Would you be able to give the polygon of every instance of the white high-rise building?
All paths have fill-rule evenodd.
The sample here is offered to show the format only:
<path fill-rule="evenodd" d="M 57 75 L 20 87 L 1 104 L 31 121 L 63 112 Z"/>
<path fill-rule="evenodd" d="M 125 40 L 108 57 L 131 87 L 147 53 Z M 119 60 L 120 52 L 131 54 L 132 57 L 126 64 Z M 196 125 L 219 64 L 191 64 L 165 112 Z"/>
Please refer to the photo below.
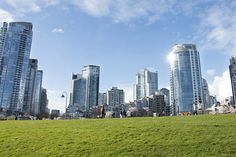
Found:
<path fill-rule="evenodd" d="M 204 109 L 203 95 L 203 90 L 201 70 L 200 59 L 199 53 L 197 50 L 196 45 L 192 44 L 178 44 L 173 47 L 173 48 L 168 57 L 168 58 L 170 62 L 170 85 L 171 107 L 172 113 L 173 115 L 177 115 L 185 112 L 192 113 L 198 111 L 200 111 Z"/>
<path fill-rule="evenodd" d="M 134 86 L 134 100 L 139 100 L 151 95 L 156 94 L 154 93 L 158 91 L 158 75 L 157 71 L 151 71 L 147 69 L 142 69 L 137 75 L 136 73 L 136 78 Z"/>

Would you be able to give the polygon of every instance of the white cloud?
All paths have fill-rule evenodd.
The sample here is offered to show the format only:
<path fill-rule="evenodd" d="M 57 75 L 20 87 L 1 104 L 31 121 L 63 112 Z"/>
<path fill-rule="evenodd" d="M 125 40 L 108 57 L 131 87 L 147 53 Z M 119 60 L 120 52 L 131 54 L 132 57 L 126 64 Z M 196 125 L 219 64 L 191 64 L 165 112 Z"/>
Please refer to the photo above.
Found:
<path fill-rule="evenodd" d="M 15 17 L 19 16 L 23 16 L 27 13 L 31 13 L 32 12 L 36 13 L 41 11 L 46 8 L 49 7 L 55 6 L 60 4 L 62 0 L 2 0 L 0 3 L 0 5 L 5 7 L 6 9 L 7 7 L 8 12 L 10 12 L 15 15 Z"/>
<path fill-rule="evenodd" d="M 216 73 L 215 69 L 208 69 L 206 73 L 206 74 L 210 76 L 214 76 Z"/>
<path fill-rule="evenodd" d="M 235 10 L 236 5 L 233 1 L 231 2 L 220 1 L 220 3 L 217 3 L 211 7 L 206 11 L 204 13 L 201 17 L 201 25 L 199 29 L 202 32 L 199 32 L 197 40 L 201 39 L 201 45 L 204 45 L 203 49 L 210 50 L 219 50 L 223 52 L 225 54 L 232 55 L 236 53 L 236 42 L 235 38 L 236 34 L 236 8 Z"/>
<path fill-rule="evenodd" d="M 31 12 L 37 12 L 41 11 L 41 8 L 40 7 L 35 0 L 5 0 L 5 3 L 9 6 L 16 10 L 17 11 L 22 13 Z"/>
<path fill-rule="evenodd" d="M 227 97 L 232 96 L 232 91 L 231 86 L 230 75 L 228 70 L 227 70 L 220 76 L 215 76 L 213 81 L 210 85 L 209 83 L 209 90 L 211 95 L 216 95 L 218 100 L 222 101 L 223 100 Z"/>
<path fill-rule="evenodd" d="M 49 109 L 58 109 L 62 112 L 60 113 L 65 112 L 65 106 L 66 102 L 65 98 L 61 98 L 62 93 L 61 91 L 51 90 L 47 90 L 47 94 L 49 101 Z M 66 99 L 68 99 L 67 102 L 69 102 L 69 98 Z"/>
<path fill-rule="evenodd" d="M 55 33 L 64 33 L 64 30 L 61 28 L 55 28 L 50 32 Z"/>
<path fill-rule="evenodd" d="M 80 8 L 82 10 L 91 15 L 98 17 L 105 16 L 109 14 L 110 12 L 110 8 L 112 4 L 112 0 L 98 0 L 100 1 L 96 0 L 75 0 L 71 3 L 73 4 Z"/>
<path fill-rule="evenodd" d="M 159 17 L 163 14 L 167 12 L 171 12 L 173 7 L 177 4 L 178 4 L 176 0 L 164 1 L 166 0 L 148 0 L 150 1 L 142 0 L 135 0 L 137 1 L 131 0 L 98 0 L 100 1 L 94 0 L 73 0 L 72 4 L 76 6 L 81 10 L 85 12 L 90 15 L 97 17 L 110 17 L 115 22 L 124 22 L 126 23 L 132 21 L 130 20 L 146 18 L 148 22 L 148 23 L 152 23 L 159 19 Z"/>
<path fill-rule="evenodd" d="M 6 22 L 10 22 L 13 21 L 13 15 L 7 11 L 0 8 L 0 21 Z"/>
<path fill-rule="evenodd" d="M 43 0 L 44 5 L 47 6 L 52 6 L 59 5 L 60 4 L 60 0 Z"/>

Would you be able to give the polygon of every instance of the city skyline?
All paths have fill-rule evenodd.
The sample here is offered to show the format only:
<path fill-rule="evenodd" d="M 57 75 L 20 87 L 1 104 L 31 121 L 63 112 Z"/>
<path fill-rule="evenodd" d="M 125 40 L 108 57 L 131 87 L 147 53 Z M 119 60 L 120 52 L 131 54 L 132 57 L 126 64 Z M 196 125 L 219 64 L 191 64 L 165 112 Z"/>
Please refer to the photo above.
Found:
<path fill-rule="evenodd" d="M 5 21 L 0 29 L 0 105 L 1 113 L 8 115 L 15 115 L 22 114 L 35 116 L 39 116 L 48 113 L 48 108 L 47 89 L 42 90 L 43 71 L 38 69 L 38 60 L 30 58 L 31 49 L 33 34 L 33 24 L 29 22 L 11 22 L 7 23 Z"/>
<path fill-rule="evenodd" d="M 132 1 L 127 0 L 123 3 L 110 0 L 99 3 L 91 0 L 85 1 L 81 1 L 67 2 L 63 0 L 56 0 L 52 1 L 46 0 L 39 2 L 33 0 L 29 2 L 4 0 L 0 2 L 0 21 L 31 21 L 34 25 L 34 33 L 31 57 L 40 60 L 39 68 L 44 70 L 43 86 L 48 89 L 49 103 L 50 109 L 55 108 L 64 109 L 64 99 L 59 98 L 63 90 L 70 91 L 70 77 L 72 72 L 76 73 L 80 72 L 80 68 L 85 65 L 92 64 L 101 66 L 101 75 L 100 92 L 105 92 L 113 86 L 124 89 L 127 97 L 134 97 L 130 94 L 133 91 L 132 86 L 134 82 L 136 73 L 141 69 L 148 67 L 152 67 L 158 71 L 159 77 L 159 89 L 165 87 L 169 87 L 169 78 L 168 63 L 166 57 L 173 46 L 177 43 L 192 43 L 197 45 L 201 57 L 202 71 L 203 78 L 207 80 L 209 84 L 210 95 L 216 95 L 220 99 L 225 97 L 231 95 L 230 79 L 228 70 L 229 60 L 236 52 L 236 44 L 234 40 L 235 12 L 235 3 L 231 1 L 210 1 L 206 2 L 202 1 L 195 2 L 189 1 L 179 2 L 171 1 L 165 2 L 153 1 L 144 1 L 138 0 L 135 5 Z M 171 12 L 177 8 L 178 12 Z"/>

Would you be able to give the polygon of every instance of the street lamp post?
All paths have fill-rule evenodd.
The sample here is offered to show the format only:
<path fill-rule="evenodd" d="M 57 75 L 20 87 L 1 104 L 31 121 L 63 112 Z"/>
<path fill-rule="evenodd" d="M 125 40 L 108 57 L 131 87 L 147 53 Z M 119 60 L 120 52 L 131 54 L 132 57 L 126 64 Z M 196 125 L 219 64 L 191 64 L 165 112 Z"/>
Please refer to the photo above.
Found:
<path fill-rule="evenodd" d="M 61 96 L 61 98 L 65 98 L 66 99 L 65 108 L 65 118 L 66 120 L 66 116 L 67 102 L 67 92 L 65 91 L 64 90 Z"/>

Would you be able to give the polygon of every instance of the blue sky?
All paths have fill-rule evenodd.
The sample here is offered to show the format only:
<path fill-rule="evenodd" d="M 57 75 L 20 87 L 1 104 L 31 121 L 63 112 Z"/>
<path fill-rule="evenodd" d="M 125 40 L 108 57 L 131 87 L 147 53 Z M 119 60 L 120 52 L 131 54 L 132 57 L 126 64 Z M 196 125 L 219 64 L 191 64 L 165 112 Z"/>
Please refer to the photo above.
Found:
<path fill-rule="evenodd" d="M 0 0 L 0 22 L 7 21 L 28 21 L 33 23 L 34 29 L 31 57 L 39 59 L 39 67 L 44 71 L 43 86 L 48 89 L 49 103 L 50 108 L 64 109 L 65 100 L 61 99 L 60 96 L 63 91 L 70 92 L 71 76 L 72 72 L 76 73 L 80 73 L 83 66 L 89 64 L 101 65 L 100 91 L 105 92 L 113 86 L 117 86 L 126 90 L 126 101 L 132 99 L 132 85 L 135 78 L 135 74 L 141 69 L 147 67 L 155 68 L 159 74 L 159 87 L 169 87 L 169 80 L 167 56 L 174 44 L 179 43 L 192 43 L 196 44 L 201 56 L 202 74 L 208 81 L 211 94 L 216 95 L 220 99 L 231 95 L 230 83 L 228 70 L 229 58 L 236 53 L 236 1 L 229 0 L 134 0 Z"/>

